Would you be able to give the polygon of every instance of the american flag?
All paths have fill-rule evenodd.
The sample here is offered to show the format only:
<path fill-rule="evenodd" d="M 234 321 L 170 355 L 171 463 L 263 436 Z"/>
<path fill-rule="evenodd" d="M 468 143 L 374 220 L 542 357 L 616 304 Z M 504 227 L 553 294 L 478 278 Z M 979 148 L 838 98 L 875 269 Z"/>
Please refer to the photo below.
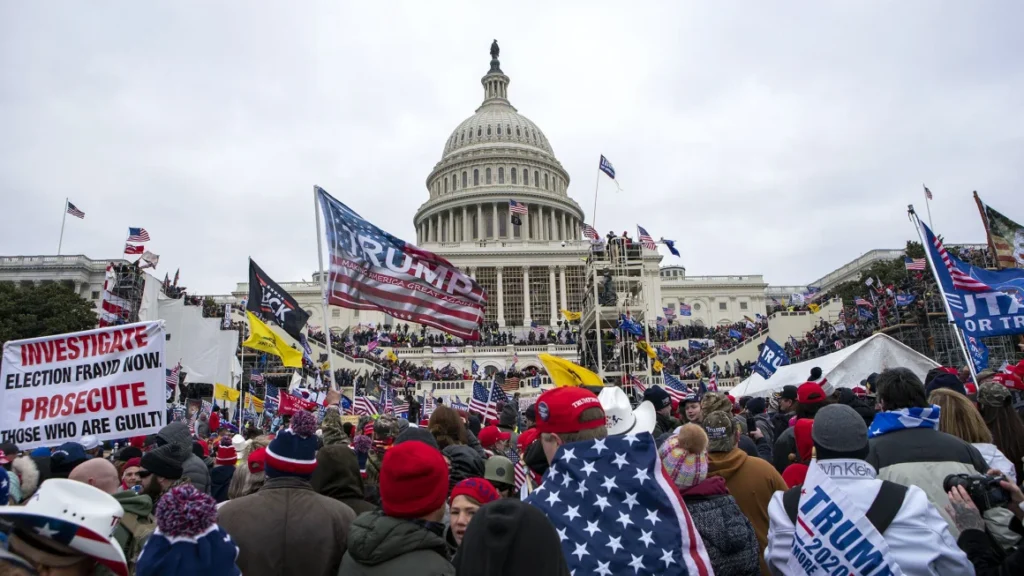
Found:
<path fill-rule="evenodd" d="M 166 375 L 167 397 L 168 401 L 173 395 L 174 391 L 177 387 L 179 383 L 179 377 L 181 366 L 180 362 L 172 369 L 166 369 Z"/>
<path fill-rule="evenodd" d="M 666 319 L 663 317 L 658 316 L 656 320 L 656 325 L 658 326 L 667 327 L 668 324 Z"/>
<path fill-rule="evenodd" d="M 591 226 L 583 223 L 583 236 L 588 239 L 595 241 L 599 241 L 600 237 L 597 231 Z"/>
<path fill-rule="evenodd" d="M 378 414 L 378 409 L 376 404 L 370 397 L 363 395 L 357 395 L 353 402 L 353 411 L 355 415 L 359 415 L 372 416 Z"/>
<path fill-rule="evenodd" d="M 571 443 L 560 447 L 540 486 L 525 499 L 527 503 L 541 509 L 556 528 L 570 573 L 602 575 L 638 574 L 641 569 L 647 574 L 707 576 L 712 573 L 711 563 L 703 542 L 677 490 L 664 471 L 652 435 L 645 433 Z"/>
<path fill-rule="evenodd" d="M 265 409 L 276 414 L 279 406 L 279 388 L 275 386 L 266 386 L 264 398 L 265 405 Z"/>
<path fill-rule="evenodd" d="M 528 214 L 528 209 L 527 205 L 518 202 L 514 200 L 509 200 L 509 209 L 510 213 L 515 214 L 520 214 L 524 215 Z"/>
<path fill-rule="evenodd" d="M 492 392 L 492 399 L 497 403 L 508 403 L 511 401 L 509 396 L 506 394 L 506 390 L 499 386 L 495 385 Z M 518 389 L 518 383 L 519 379 L 516 377 L 517 385 L 516 391 Z"/>
<path fill-rule="evenodd" d="M 395 392 L 390 386 L 382 386 L 381 403 L 381 410 L 382 414 L 394 414 L 394 396 Z"/>
<path fill-rule="evenodd" d="M 318 196 L 325 219 L 326 233 L 330 255 L 330 281 L 328 287 L 328 304 L 347 308 L 381 311 L 395 318 L 433 327 L 467 340 L 479 340 L 479 328 L 483 321 L 487 297 L 482 287 L 447 260 L 395 237 L 366 221 L 348 207 L 317 187 Z M 367 246 L 380 246 L 378 251 L 367 253 Z"/>
<path fill-rule="evenodd" d="M 933 195 L 929 188 L 927 186 L 923 185 L 925 195 L 928 201 L 933 199 Z"/>
<path fill-rule="evenodd" d="M 498 388 L 497 384 L 492 382 L 490 391 L 483 385 L 479 381 L 475 381 L 473 385 L 473 394 L 469 406 L 469 411 L 474 411 L 483 416 L 484 421 L 497 418 L 496 400 L 493 396 L 493 391 Z"/>
<path fill-rule="evenodd" d="M 124 254 L 133 255 L 139 255 L 143 254 L 145 250 L 144 246 L 139 245 L 125 244 Z"/>
<path fill-rule="evenodd" d="M 630 376 L 630 383 L 634 389 L 636 389 L 641 395 L 646 391 L 647 387 L 639 378 L 635 376 Z"/>
<path fill-rule="evenodd" d="M 150 237 L 147 231 L 143 228 L 129 227 L 127 241 L 130 242 L 146 242 L 150 241 Z"/>
<path fill-rule="evenodd" d="M 869 308 L 873 308 L 874 307 L 872 303 L 863 298 L 859 297 L 855 299 L 855 305 L 857 306 L 861 306 Z"/>
<path fill-rule="evenodd" d="M 925 270 L 926 264 L 926 259 L 922 258 L 914 259 L 909 258 L 911 257 L 905 257 L 904 261 L 905 265 L 905 269 L 908 271 L 921 271 Z"/>
<path fill-rule="evenodd" d="M 409 403 L 403 399 L 396 402 L 393 407 L 393 414 L 396 415 L 404 414 L 408 413 L 409 409 Z"/>
<path fill-rule="evenodd" d="M 546 331 L 544 327 L 540 325 L 535 321 L 531 321 L 531 329 L 539 335 L 543 335 Z"/>
<path fill-rule="evenodd" d="M 264 383 L 264 378 L 263 374 L 259 371 L 254 368 L 250 373 L 250 383 Z"/>
<path fill-rule="evenodd" d="M 657 247 L 653 239 L 647 231 L 643 227 L 638 225 L 637 227 L 639 239 L 644 248 L 649 250 L 656 251 Z"/>
<path fill-rule="evenodd" d="M 685 398 L 689 391 L 683 382 L 679 378 L 668 373 L 663 373 L 666 391 L 672 399 L 677 402 L 682 402 Z"/>
<path fill-rule="evenodd" d="M 500 390 L 504 396 L 506 392 L 510 393 L 514 393 L 518 391 L 520 387 L 521 378 L 512 376 L 514 377 L 506 377 L 501 384 L 500 388 L 496 387 L 496 390 Z"/>
<path fill-rule="evenodd" d="M 514 482 L 516 491 L 519 491 L 525 482 L 527 477 L 526 474 L 525 466 L 521 459 L 517 457 L 514 461 Z"/>
<path fill-rule="evenodd" d="M 77 208 L 74 204 L 67 200 L 67 204 L 66 211 L 67 213 L 80 219 L 84 219 L 85 213 Z"/>
<path fill-rule="evenodd" d="M 708 390 L 713 392 L 718 391 L 717 380 L 717 372 L 713 372 L 709 378 L 707 386 Z"/>
<path fill-rule="evenodd" d="M 980 292 L 992 290 L 989 286 L 983 282 L 972 277 L 967 273 L 963 272 L 959 267 L 955 265 L 951 256 L 949 255 L 940 239 L 922 222 L 921 225 L 927 233 L 925 237 L 929 238 L 944 266 L 950 275 L 952 282 L 953 288 L 973 292 Z"/>

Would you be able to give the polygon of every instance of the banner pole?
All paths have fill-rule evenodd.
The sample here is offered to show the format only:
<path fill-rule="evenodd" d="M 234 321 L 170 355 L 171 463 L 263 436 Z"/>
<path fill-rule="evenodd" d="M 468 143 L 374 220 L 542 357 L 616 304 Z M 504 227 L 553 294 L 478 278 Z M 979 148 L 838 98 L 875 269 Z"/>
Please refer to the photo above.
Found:
<path fill-rule="evenodd" d="M 977 377 L 974 369 L 973 362 L 969 353 L 962 333 L 956 324 L 938 274 L 936 267 L 936 263 L 933 261 L 927 240 L 920 225 L 919 219 L 911 204 L 910 209 L 910 214 L 916 226 L 922 245 L 924 248 L 926 259 L 932 272 L 940 293 L 941 299 L 947 314 L 947 322 L 951 325 L 968 367 L 976 384 L 977 382 Z"/>
<path fill-rule="evenodd" d="M 331 390 L 338 388 L 333 372 L 333 355 L 334 355 L 328 311 L 327 284 L 323 264 L 323 245 L 320 224 L 321 216 L 320 209 L 319 186 L 314 185 L 313 189 L 318 255 L 319 277 L 321 292 L 321 299 L 323 319 L 323 324 L 327 349 L 327 368 Z"/>
<path fill-rule="evenodd" d="M 594 203 L 594 207 L 592 217 L 593 227 L 595 231 L 597 231 L 596 222 L 596 215 L 598 194 L 600 178 L 601 171 L 599 166 L 596 177 L 595 184 Z"/>
<path fill-rule="evenodd" d="M 58 257 L 61 254 L 62 242 L 66 219 L 68 204 L 69 199 L 66 196 L 65 202 L 62 219 L 62 223 L 61 228 L 57 253 Z"/>

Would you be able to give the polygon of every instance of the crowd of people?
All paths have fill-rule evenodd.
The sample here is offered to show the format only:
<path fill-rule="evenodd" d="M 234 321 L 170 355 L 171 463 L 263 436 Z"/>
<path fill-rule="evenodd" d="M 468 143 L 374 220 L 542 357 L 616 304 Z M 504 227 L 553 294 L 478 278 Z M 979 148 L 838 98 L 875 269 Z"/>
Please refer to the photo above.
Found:
<path fill-rule="evenodd" d="M 1003 373 L 982 372 L 976 383 L 960 370 L 935 368 L 922 380 L 910 370 L 897 367 L 866 375 L 860 387 L 834 389 L 816 368 L 801 386 L 786 386 L 769 396 L 735 399 L 721 392 L 689 393 L 678 403 L 662 387 L 649 386 L 636 406 L 620 388 L 555 387 L 524 408 L 511 400 L 486 417 L 440 405 L 428 414 L 410 414 L 410 421 L 389 414 L 343 419 L 339 390 L 329 390 L 322 415 L 296 411 L 270 431 L 250 428 L 240 435 L 206 417 L 193 426 L 174 421 L 155 434 L 112 445 L 89 437 L 25 453 L 11 443 L 0 446 L 5 550 L 0 551 L 1 573 L 80 575 L 308 574 L 328 576 L 441 574 L 533 576 L 640 572 L 728 574 L 814 574 L 842 566 L 859 573 L 1011 575 L 1024 571 L 1024 525 L 1024 425 L 1009 387 L 1024 387 L 1024 362 Z"/>

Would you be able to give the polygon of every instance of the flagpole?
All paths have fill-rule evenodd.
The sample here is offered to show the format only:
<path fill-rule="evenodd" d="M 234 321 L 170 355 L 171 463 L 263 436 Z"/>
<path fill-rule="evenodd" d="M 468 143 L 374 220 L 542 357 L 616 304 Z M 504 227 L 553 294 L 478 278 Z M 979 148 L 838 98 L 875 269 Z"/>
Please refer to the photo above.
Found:
<path fill-rule="evenodd" d="M 62 242 L 68 206 L 69 199 L 66 196 L 65 202 L 62 219 L 62 222 L 58 247 L 57 253 L 58 257 L 61 254 Z"/>
<path fill-rule="evenodd" d="M 329 321 L 327 297 L 327 287 L 323 264 L 323 256 L 322 235 L 320 225 L 321 216 L 320 211 L 319 192 L 319 187 L 314 184 L 313 191 L 315 212 L 316 230 L 318 253 L 319 277 L 321 288 L 321 297 L 322 311 L 324 322 L 325 339 L 327 348 L 327 368 L 331 390 L 338 388 L 333 372 L 333 351 L 331 333 Z M 355 393 L 355 384 L 353 380 L 353 398 Z"/>
<path fill-rule="evenodd" d="M 596 218 L 597 202 L 599 186 L 600 178 L 601 171 L 599 166 L 597 171 L 595 184 L 594 203 L 594 207 L 592 216 L 593 226 L 595 232 L 597 231 L 596 222 Z"/>
<path fill-rule="evenodd" d="M 947 316 L 947 321 L 951 326 L 963 354 L 972 377 L 975 383 L 977 383 L 977 375 L 963 335 L 961 331 L 954 321 L 953 316 L 940 279 L 937 272 L 936 263 L 933 261 L 927 240 L 924 235 L 920 225 L 919 219 L 911 204 L 909 208 L 910 215 L 916 226 L 921 243 L 925 250 L 925 256 L 937 285 Z"/>
<path fill-rule="evenodd" d="M 932 223 L 932 218 L 930 208 L 930 200 L 929 193 L 926 186 L 925 188 L 924 186 L 925 192 L 926 205 L 928 216 L 929 222 L 929 226 L 934 232 L 934 227 Z"/>

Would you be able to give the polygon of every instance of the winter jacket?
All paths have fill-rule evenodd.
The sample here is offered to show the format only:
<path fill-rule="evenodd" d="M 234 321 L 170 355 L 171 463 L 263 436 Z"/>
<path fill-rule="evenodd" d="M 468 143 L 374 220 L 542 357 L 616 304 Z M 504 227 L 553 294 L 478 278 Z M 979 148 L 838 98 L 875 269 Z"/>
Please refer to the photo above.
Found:
<path fill-rule="evenodd" d="M 211 489 L 210 471 L 204 461 L 192 453 L 192 440 L 187 425 L 181 422 L 172 422 L 160 430 L 157 435 L 164 443 L 181 445 L 189 455 L 183 464 L 184 474 L 196 488 L 205 493 L 209 494 Z"/>
<path fill-rule="evenodd" d="M 352 524 L 348 547 L 336 576 L 455 576 L 455 569 L 445 556 L 445 544 L 443 538 L 416 522 L 386 516 L 380 510 L 360 515 Z"/>
<path fill-rule="evenodd" d="M 670 416 L 666 416 L 656 412 L 656 425 L 652 435 L 657 438 L 663 434 L 674 431 L 674 430 L 682 425 L 680 421 Z"/>
<path fill-rule="evenodd" d="M 12 462 L 10 471 L 15 477 L 11 483 L 12 488 L 16 483 L 20 492 L 19 500 L 24 501 L 31 497 L 35 492 L 40 484 L 49 477 L 49 457 L 35 458 L 29 455 L 24 455 L 17 458 Z"/>
<path fill-rule="evenodd" d="M 536 507 L 514 499 L 500 499 L 483 506 L 478 510 L 465 534 L 462 545 L 453 561 L 456 572 L 461 575 L 514 576 L 569 576 L 570 572 L 566 563 L 558 533 L 546 515 Z"/>
<path fill-rule="evenodd" d="M 765 413 L 762 413 L 751 417 L 755 422 L 756 427 L 762 434 L 769 446 L 774 446 L 775 438 L 776 438 L 773 424 L 769 415 Z"/>
<path fill-rule="evenodd" d="M 450 461 L 449 482 L 449 490 L 454 487 L 457 483 L 467 478 L 478 477 L 483 477 L 485 472 L 484 458 L 470 447 L 463 445 L 453 445 L 445 448 L 442 452 Z"/>
<path fill-rule="evenodd" d="M 878 473 L 878 479 L 891 481 L 907 486 L 916 486 L 924 490 L 931 502 L 947 522 L 954 539 L 959 536 L 959 531 L 944 509 L 949 501 L 942 482 L 949 474 L 986 474 L 988 466 L 978 450 L 957 437 L 929 428 L 911 428 L 886 433 L 869 440 L 870 451 L 866 460 Z"/>
<path fill-rule="evenodd" d="M 972 571 L 966 554 L 958 548 L 944 520 L 920 488 L 910 486 L 894 519 L 883 534 L 892 558 L 905 575 L 970 575 Z M 837 459 L 818 461 L 822 469 L 847 496 L 856 513 L 865 514 L 873 503 L 882 485 L 874 469 L 861 460 Z M 789 568 L 788 561 L 792 555 L 794 527 L 783 505 L 783 492 L 778 492 L 773 496 L 769 509 L 771 522 L 765 558 L 773 574 L 795 574 Z"/>
<path fill-rule="evenodd" d="M 366 476 L 365 480 L 366 484 L 379 485 L 379 475 L 384 455 L 384 450 L 373 446 L 368 453 L 365 468 L 366 472 Z"/>
<path fill-rule="evenodd" d="M 116 528 L 113 535 L 125 554 L 130 569 L 134 574 L 134 567 L 140 553 L 148 538 L 156 528 L 156 521 L 153 515 L 154 505 L 150 496 L 128 490 L 118 492 L 113 495 L 125 512 L 124 516 Z"/>
<path fill-rule="evenodd" d="M 228 500 L 228 490 L 232 480 L 236 467 L 233 465 L 219 465 L 213 467 L 210 473 L 211 481 L 211 496 L 219 503 Z"/>
<path fill-rule="evenodd" d="M 1011 480 L 1013 484 L 1018 485 L 1018 481 L 1014 464 L 993 444 L 983 443 L 973 443 L 972 445 L 978 450 L 990 468 L 998 469 L 1004 475 Z"/>
<path fill-rule="evenodd" d="M 695 486 L 680 490 L 681 495 L 705 546 L 715 574 L 726 574 L 740 576 L 760 574 L 758 555 L 758 541 L 752 526 L 729 493 L 724 479 L 720 477 L 710 477 Z"/>
<path fill-rule="evenodd" d="M 795 416 L 794 412 L 785 413 L 779 412 L 775 412 L 770 415 L 770 421 L 773 427 L 774 437 L 776 440 L 781 437 L 784 432 L 790 427 L 789 424 L 790 420 Z"/>
<path fill-rule="evenodd" d="M 735 499 L 740 509 L 750 522 L 757 537 L 759 556 L 762 572 L 768 574 L 762 553 L 766 545 L 769 525 L 768 506 L 774 493 L 779 490 L 787 490 L 788 487 L 779 473 L 765 460 L 755 457 L 750 457 L 741 450 L 735 448 L 729 452 L 709 452 L 709 477 L 718 476 L 724 478 L 729 492 Z"/>
<path fill-rule="evenodd" d="M 966 554 L 973 566 L 977 576 L 1016 576 L 1024 573 L 1024 547 L 1021 547 L 1007 555 L 992 544 L 992 540 L 982 530 L 970 529 L 962 532 L 957 542 L 959 546 Z M 1015 516 L 1008 527 L 1020 536 L 1024 536 L 1024 527 Z"/>
<path fill-rule="evenodd" d="M 339 410 L 332 408 L 328 408 L 325 412 L 321 427 L 323 444 L 325 447 L 333 444 L 350 444 L 350 439 L 344 431 L 343 424 L 340 417 Z"/>
<path fill-rule="evenodd" d="M 349 506 L 357 516 L 365 512 L 376 510 L 376 506 L 363 499 L 365 490 L 363 480 L 361 476 L 357 457 L 354 451 L 346 445 L 340 444 L 334 444 L 323 447 L 317 454 L 317 467 L 312 477 L 311 484 L 314 490 L 321 495 L 337 500 Z"/>
<path fill-rule="evenodd" d="M 467 441 L 466 445 L 473 449 L 482 459 L 487 457 L 486 453 L 478 439 L 478 437 L 471 431 L 467 429 Z"/>
<path fill-rule="evenodd" d="M 792 463 L 788 456 L 791 454 L 798 454 L 794 429 L 789 427 L 777 438 L 774 444 L 772 454 L 772 463 L 776 470 L 781 474 L 788 465 Z"/>
<path fill-rule="evenodd" d="M 237 565 L 245 576 L 275 576 L 285 574 L 301 574 L 305 576 L 334 576 L 348 545 L 349 530 L 355 515 L 351 508 L 341 502 L 316 493 L 307 481 L 293 477 L 269 478 L 259 492 L 229 501 L 218 510 L 218 524 L 228 532 L 240 549 Z"/>
<path fill-rule="evenodd" d="M 849 406 L 855 410 L 862 418 L 867 426 L 870 427 L 876 413 L 874 407 L 864 400 L 856 396 L 852 390 L 848 388 L 839 388 L 839 394 L 838 399 L 839 403 Z"/>

